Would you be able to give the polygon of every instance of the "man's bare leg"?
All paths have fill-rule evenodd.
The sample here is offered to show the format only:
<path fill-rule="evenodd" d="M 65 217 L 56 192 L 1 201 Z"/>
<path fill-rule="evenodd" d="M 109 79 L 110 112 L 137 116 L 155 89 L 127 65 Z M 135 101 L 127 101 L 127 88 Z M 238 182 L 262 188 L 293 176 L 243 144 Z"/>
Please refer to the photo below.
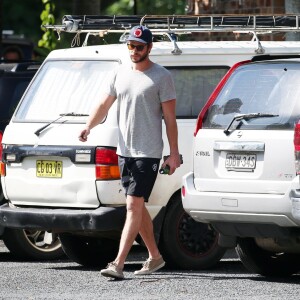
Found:
<path fill-rule="evenodd" d="M 144 204 L 143 210 L 143 214 L 141 226 L 139 232 L 148 250 L 149 254 L 149 258 L 158 259 L 161 255 L 157 246 L 154 235 L 153 228 L 153 223 L 149 213 L 147 209 Z"/>
<path fill-rule="evenodd" d="M 127 209 L 126 219 L 122 233 L 120 242 L 118 255 L 114 261 L 119 267 L 123 269 L 126 258 L 136 238 L 136 237 L 140 230 L 142 222 L 143 217 L 143 213 L 144 201 L 143 197 L 137 197 L 128 195 L 126 199 Z"/>

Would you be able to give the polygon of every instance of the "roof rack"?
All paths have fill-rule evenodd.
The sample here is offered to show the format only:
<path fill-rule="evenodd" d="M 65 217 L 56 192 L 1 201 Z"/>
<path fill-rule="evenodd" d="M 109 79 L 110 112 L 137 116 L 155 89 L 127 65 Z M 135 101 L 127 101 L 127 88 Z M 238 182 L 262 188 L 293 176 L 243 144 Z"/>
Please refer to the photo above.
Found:
<path fill-rule="evenodd" d="M 253 34 L 253 40 L 258 43 L 257 53 L 263 53 L 263 49 L 257 36 L 259 34 L 268 34 L 280 32 L 300 32 L 299 21 L 300 14 L 284 14 L 280 15 L 146 15 L 142 16 L 130 15 L 119 16 L 115 15 L 111 16 L 105 15 L 64 15 L 61 25 L 43 25 L 43 28 L 57 31 L 59 38 L 61 32 L 77 33 L 72 43 L 80 44 L 79 33 L 88 33 L 82 46 L 86 46 L 88 38 L 90 34 L 103 36 L 108 33 L 114 33 L 123 32 L 120 41 L 125 42 L 126 40 L 125 36 L 131 27 L 137 25 L 145 25 L 150 29 L 154 35 L 164 35 L 168 37 L 170 41 L 174 43 L 174 48 L 173 53 L 177 55 L 181 53 L 176 44 L 178 34 L 188 34 L 196 32 L 233 32 Z"/>
<path fill-rule="evenodd" d="M 268 31 L 300 31 L 299 24 L 299 19 L 300 15 L 295 15 L 287 14 L 285 15 L 155 15 L 133 16 L 119 16 L 115 15 L 111 16 L 103 15 L 65 15 L 62 20 L 62 25 L 44 25 L 43 27 L 47 29 L 53 29 L 57 31 L 71 32 L 75 33 L 80 32 L 98 33 L 102 31 L 113 32 L 122 32 L 136 25 L 145 25 L 153 31 L 160 32 L 171 31 L 176 33 L 195 32 L 210 32 L 214 31 L 219 32 L 226 31 L 253 31 L 257 32 Z"/>

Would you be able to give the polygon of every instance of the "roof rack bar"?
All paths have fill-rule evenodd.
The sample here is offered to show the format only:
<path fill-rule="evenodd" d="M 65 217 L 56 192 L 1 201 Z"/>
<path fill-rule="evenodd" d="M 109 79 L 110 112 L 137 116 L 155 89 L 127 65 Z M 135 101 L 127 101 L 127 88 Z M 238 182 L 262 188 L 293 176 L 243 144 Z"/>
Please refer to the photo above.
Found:
<path fill-rule="evenodd" d="M 191 32 L 219 32 L 226 31 L 226 32 L 239 30 L 244 31 L 267 32 L 265 31 L 277 32 L 299 31 L 299 15 L 292 15 L 287 15 L 159 15 L 129 16 L 83 15 L 64 15 L 61 25 L 44 25 L 43 27 L 47 29 L 51 29 L 62 32 L 85 32 L 96 33 L 101 31 L 112 32 L 124 32 L 133 26 L 143 24 L 151 29 L 160 32 L 176 32 L 180 33 Z"/>

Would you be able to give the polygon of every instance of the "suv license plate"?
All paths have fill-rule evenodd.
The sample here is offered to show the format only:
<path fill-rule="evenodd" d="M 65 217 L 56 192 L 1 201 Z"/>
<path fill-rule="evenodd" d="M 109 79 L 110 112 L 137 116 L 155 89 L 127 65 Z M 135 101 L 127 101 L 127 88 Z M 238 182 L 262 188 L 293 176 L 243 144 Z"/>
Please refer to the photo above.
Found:
<path fill-rule="evenodd" d="M 231 153 L 227 153 L 226 156 L 225 167 L 229 170 L 241 170 L 239 171 L 246 170 L 254 170 L 256 166 L 256 154 L 243 154 Z"/>
<path fill-rule="evenodd" d="M 62 161 L 58 161 L 42 160 L 37 160 L 36 163 L 36 176 L 38 177 L 57 178 L 61 178 L 62 176 L 62 165 L 63 167 Z"/>

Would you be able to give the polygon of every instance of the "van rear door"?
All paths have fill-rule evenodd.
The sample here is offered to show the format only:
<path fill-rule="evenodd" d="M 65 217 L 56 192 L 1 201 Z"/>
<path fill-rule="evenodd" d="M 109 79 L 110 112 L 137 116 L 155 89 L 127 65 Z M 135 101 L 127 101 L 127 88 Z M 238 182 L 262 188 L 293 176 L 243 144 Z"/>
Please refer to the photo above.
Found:
<path fill-rule="evenodd" d="M 6 129 L 3 138 L 3 157 L 6 164 L 6 175 L 2 178 L 5 188 L 5 194 L 12 203 L 18 205 L 54 206 L 59 207 L 83 207 L 87 208 L 98 207 L 100 203 L 95 186 L 96 177 L 95 169 L 97 137 L 104 136 L 101 141 L 104 145 L 115 146 L 117 141 L 117 137 L 106 139 L 106 132 L 115 126 L 114 108 L 101 127 L 97 132 L 98 136 L 92 133 L 88 143 L 83 143 L 78 140 L 78 134 L 84 125 L 91 110 L 99 101 L 103 85 L 110 71 L 118 65 L 120 61 L 112 60 L 57 60 L 49 59 L 43 65 L 21 101 L 12 120 Z"/>

